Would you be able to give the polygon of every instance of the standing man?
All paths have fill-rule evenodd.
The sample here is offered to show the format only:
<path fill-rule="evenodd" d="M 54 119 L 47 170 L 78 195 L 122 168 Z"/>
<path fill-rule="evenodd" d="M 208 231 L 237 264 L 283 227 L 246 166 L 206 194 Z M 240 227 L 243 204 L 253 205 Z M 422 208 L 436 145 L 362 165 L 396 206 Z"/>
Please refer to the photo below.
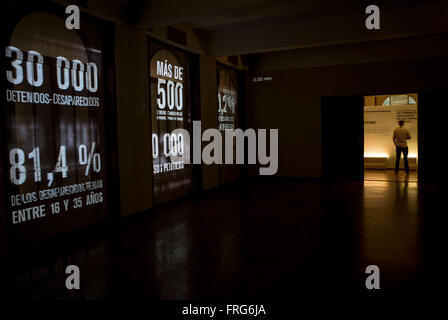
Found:
<path fill-rule="evenodd" d="M 401 153 L 403 153 L 405 168 L 406 173 L 409 173 L 408 155 L 408 151 L 407 140 L 412 138 L 411 137 L 408 130 L 407 129 L 403 127 L 405 123 L 403 119 L 398 121 L 399 127 L 394 130 L 393 136 L 393 140 L 396 147 L 396 156 L 395 173 L 398 173 L 400 160 L 401 156 Z"/>

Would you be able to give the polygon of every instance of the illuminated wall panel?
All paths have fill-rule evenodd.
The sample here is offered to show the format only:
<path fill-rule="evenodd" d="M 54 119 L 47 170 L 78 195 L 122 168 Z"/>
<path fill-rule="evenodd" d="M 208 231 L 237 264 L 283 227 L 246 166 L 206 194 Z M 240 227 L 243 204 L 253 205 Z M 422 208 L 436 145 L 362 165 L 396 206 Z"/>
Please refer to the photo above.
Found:
<path fill-rule="evenodd" d="M 155 203 L 160 203 L 187 195 L 192 189 L 192 170 L 191 165 L 185 163 L 185 156 L 190 154 L 190 144 L 184 130 L 191 133 L 190 94 L 190 79 L 189 56 L 181 51 L 151 42 L 150 47 L 150 86 L 151 122 L 152 129 L 151 136 L 152 145 L 154 188 L 154 197 Z"/>
<path fill-rule="evenodd" d="M 2 126 L 4 134 L 2 149 L 4 162 L 2 166 L 5 184 L 5 204 L 6 220 L 9 225 L 14 242 L 21 243 L 28 242 L 91 225 L 105 218 L 108 208 L 107 139 L 105 124 L 106 110 L 110 100 L 106 95 L 104 71 L 104 45 L 106 30 L 103 25 L 84 17 L 81 30 L 66 30 L 64 18 L 49 12 L 15 13 L 11 19 L 8 39 L 2 39 L 3 48 L 2 83 Z"/>
<path fill-rule="evenodd" d="M 237 71 L 231 68 L 219 64 L 217 65 L 218 103 L 218 129 L 224 134 L 224 130 L 233 130 L 238 128 L 238 106 L 238 75 Z M 241 166 L 236 164 L 236 143 L 234 143 L 233 156 L 234 154 L 234 164 L 230 165 L 222 164 L 220 167 L 220 182 L 224 183 L 236 180 L 240 177 Z M 225 152 L 223 148 L 223 156 Z"/>
<path fill-rule="evenodd" d="M 235 130 L 236 119 L 238 104 L 238 78 L 237 73 L 235 70 L 218 65 L 218 73 L 217 71 L 218 79 L 218 128 L 221 132 L 227 129 Z"/>

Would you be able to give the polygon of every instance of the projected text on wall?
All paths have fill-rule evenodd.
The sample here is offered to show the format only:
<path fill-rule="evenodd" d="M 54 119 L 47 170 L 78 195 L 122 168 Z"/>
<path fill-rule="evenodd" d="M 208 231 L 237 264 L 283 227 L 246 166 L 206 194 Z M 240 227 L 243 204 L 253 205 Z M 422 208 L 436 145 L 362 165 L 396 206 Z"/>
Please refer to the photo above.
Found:
<path fill-rule="evenodd" d="M 218 72 L 218 129 L 222 131 L 228 129 L 235 130 L 235 120 L 237 105 L 238 98 L 237 93 L 237 74 L 234 70 L 227 68 L 221 68 Z"/>
<path fill-rule="evenodd" d="M 106 178 L 104 167 L 105 148 L 104 119 L 104 95 L 102 85 L 102 54 L 100 50 L 88 48 L 76 33 L 69 34 L 64 27 L 64 20 L 50 13 L 33 13 L 22 19 L 13 32 L 10 43 L 4 50 L 5 84 L 6 150 L 9 181 L 9 194 L 10 220 L 13 225 L 26 233 L 36 226 L 52 224 L 50 228 L 40 228 L 36 234 L 57 233 L 55 229 L 66 230 L 98 220 L 105 213 L 106 190 L 105 190 Z M 52 31 L 44 41 L 39 41 L 42 28 Z"/>
<path fill-rule="evenodd" d="M 185 162 L 184 154 L 189 154 L 189 140 L 184 138 L 183 130 L 188 128 L 188 105 L 187 101 L 188 93 L 188 69 L 185 65 L 187 57 L 182 53 L 159 48 L 151 58 L 150 69 L 151 95 L 152 123 L 152 145 L 154 188 L 154 194 L 156 202 L 162 202 L 182 195 L 188 192 L 191 185 L 191 170 Z"/>

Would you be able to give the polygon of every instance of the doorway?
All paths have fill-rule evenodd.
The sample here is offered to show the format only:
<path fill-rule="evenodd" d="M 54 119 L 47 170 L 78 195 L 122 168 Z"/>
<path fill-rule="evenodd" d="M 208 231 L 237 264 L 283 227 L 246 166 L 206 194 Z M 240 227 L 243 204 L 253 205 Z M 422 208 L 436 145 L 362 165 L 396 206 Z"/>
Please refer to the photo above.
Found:
<path fill-rule="evenodd" d="M 321 101 L 322 129 L 322 177 L 324 181 L 364 181 L 364 95 L 356 96 L 323 96 Z M 416 164 L 415 176 L 419 183 L 441 183 L 448 179 L 441 154 L 444 148 L 446 132 L 445 123 L 448 118 L 448 92 L 442 91 L 422 91 L 416 95 L 418 107 L 417 121 L 418 125 L 418 131 L 412 139 L 418 142 L 416 153 Z M 392 144 L 392 136 L 389 132 L 389 139 Z M 401 160 L 401 167 L 404 165 Z"/>
<path fill-rule="evenodd" d="M 402 181 L 417 182 L 418 178 L 418 94 L 414 93 L 407 94 L 392 94 L 384 95 L 364 96 L 364 152 L 363 156 L 364 164 L 364 180 L 377 181 Z M 410 139 L 403 140 L 403 146 L 406 146 L 408 151 L 407 155 L 409 167 L 409 172 L 405 171 L 404 156 L 403 153 L 399 160 L 399 171 L 395 172 L 396 159 L 397 155 L 396 148 L 393 138 L 394 130 L 399 127 L 398 121 L 404 121 L 403 128 L 409 131 Z"/>

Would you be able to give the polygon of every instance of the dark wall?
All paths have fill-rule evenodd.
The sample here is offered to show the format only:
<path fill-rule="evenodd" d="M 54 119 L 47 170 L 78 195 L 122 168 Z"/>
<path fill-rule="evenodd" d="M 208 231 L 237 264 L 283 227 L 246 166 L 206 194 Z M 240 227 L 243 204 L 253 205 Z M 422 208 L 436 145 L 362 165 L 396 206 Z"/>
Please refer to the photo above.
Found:
<path fill-rule="evenodd" d="M 345 64 L 297 68 L 299 58 L 304 56 L 302 51 L 287 53 L 269 54 L 259 57 L 250 74 L 248 96 L 248 127 L 259 128 L 279 128 L 279 166 L 278 175 L 296 177 L 321 177 L 321 96 L 384 94 L 389 93 L 413 93 L 442 90 L 446 87 L 446 75 L 448 71 L 448 59 L 444 57 L 426 57 L 401 60 L 397 57 L 392 61 L 381 61 L 352 64 Z M 362 59 L 360 52 L 349 46 L 346 52 L 347 57 Z M 272 80 L 257 82 L 253 82 L 253 77 L 272 77 Z M 327 56 L 324 63 L 330 64 L 333 58 Z M 382 58 L 386 59 L 388 55 L 383 53 Z M 413 51 L 420 50 L 417 45 Z M 440 51 L 433 54 L 438 56 Z M 315 65 L 320 61 L 313 61 Z M 275 70 L 277 65 L 279 70 Z"/>
<path fill-rule="evenodd" d="M 117 90 L 117 118 L 120 183 L 121 214 L 125 216 L 150 209 L 153 205 L 153 184 L 150 133 L 149 78 L 148 65 L 147 38 L 145 34 L 126 27 L 117 25 L 115 30 L 116 38 L 116 68 Z"/>

